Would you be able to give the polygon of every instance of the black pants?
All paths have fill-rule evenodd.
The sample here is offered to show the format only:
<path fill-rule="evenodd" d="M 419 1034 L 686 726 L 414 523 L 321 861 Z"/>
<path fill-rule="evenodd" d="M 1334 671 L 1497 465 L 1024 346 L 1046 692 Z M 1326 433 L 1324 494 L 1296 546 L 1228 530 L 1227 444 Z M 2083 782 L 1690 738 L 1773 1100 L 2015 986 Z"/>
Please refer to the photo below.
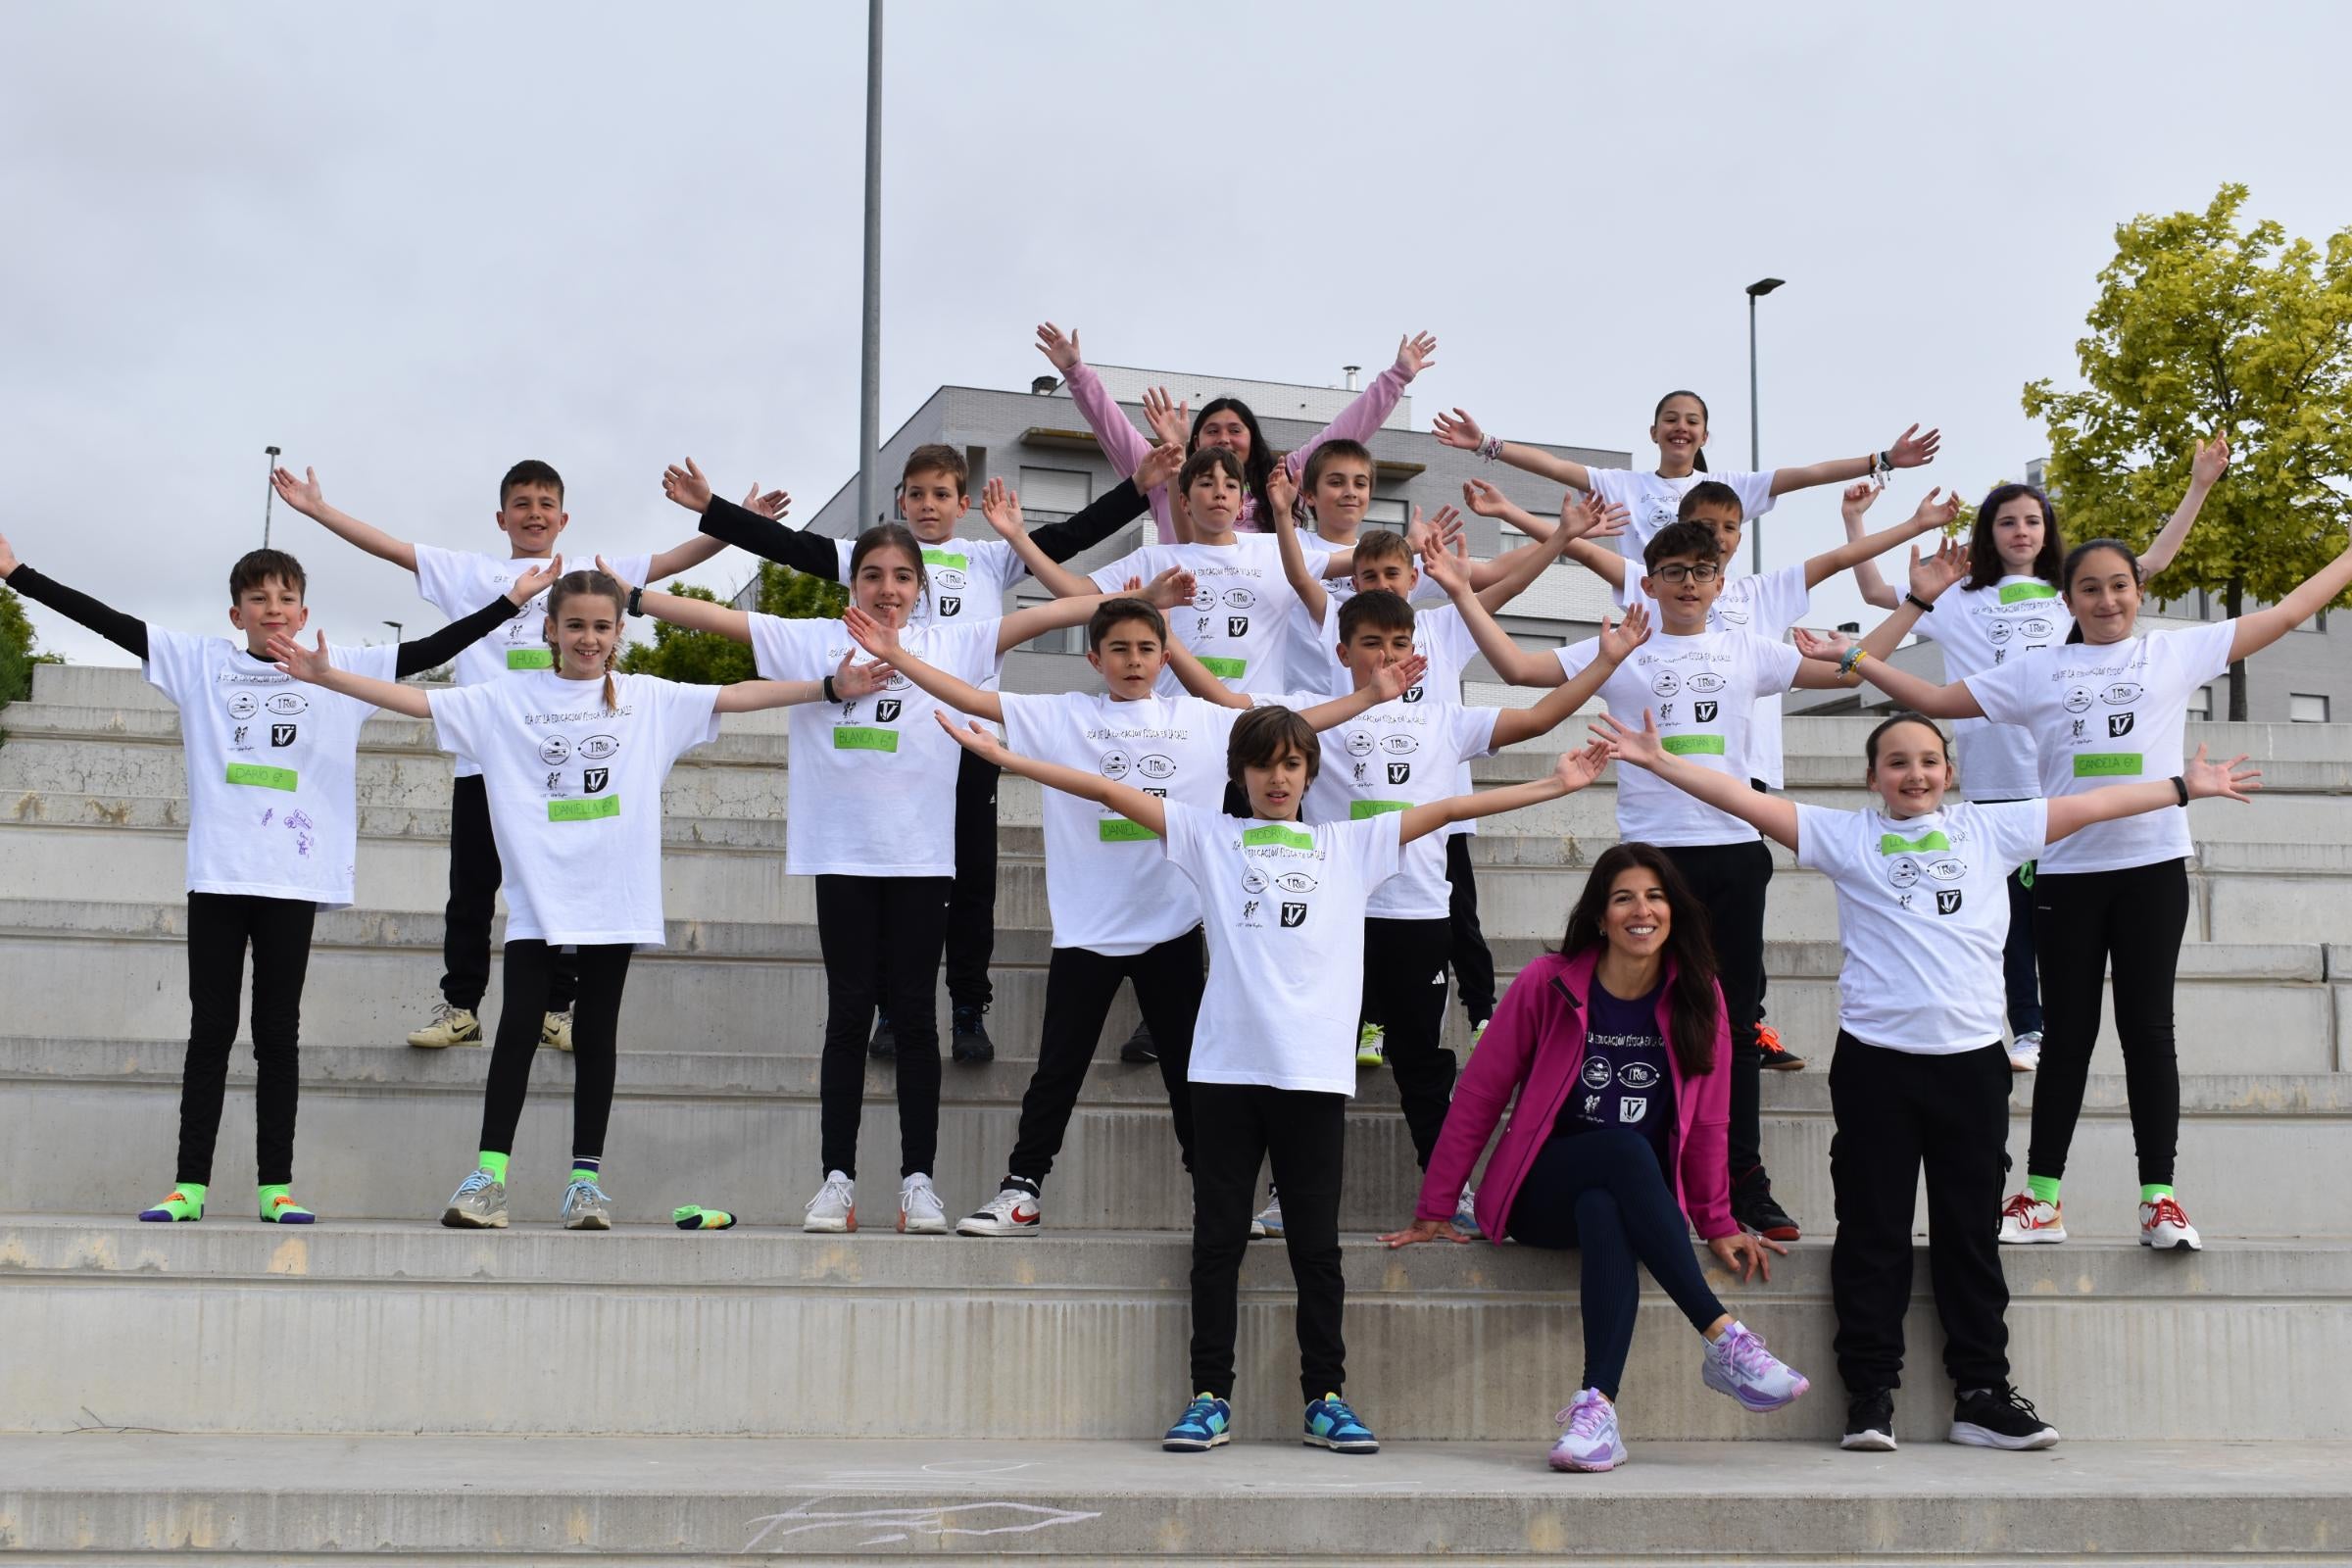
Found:
<path fill-rule="evenodd" d="M 1449 956 L 1462 1005 L 1473 1026 L 1491 1018 L 1496 1004 L 1495 976 L 1493 956 L 1483 935 L 1478 912 L 1478 895 L 1470 853 L 1471 835 L 1457 834 L 1447 837 L 1446 854 L 1449 896 Z"/>
<path fill-rule="evenodd" d="M 820 1156 L 823 1169 L 855 1177 L 869 1032 L 877 1006 L 890 1018 L 896 1044 L 896 1079 L 902 1149 L 901 1175 L 931 1174 L 936 1158 L 941 1070 L 935 993 L 954 884 L 950 878 L 820 875 L 815 878 L 817 915 L 828 996 L 820 1077 Z"/>
<path fill-rule="evenodd" d="M 1386 1060 L 1393 1071 L 1419 1164 L 1425 1169 L 1443 1128 L 1458 1066 L 1453 1053 L 1441 1045 L 1446 996 L 1446 962 L 1453 931 L 1448 919 L 1398 919 L 1368 917 L 1364 923 L 1364 965 L 1367 1016 L 1380 1018 L 1386 1030 Z"/>
<path fill-rule="evenodd" d="M 2013 1037 L 2043 1031 L 2044 1017 L 2037 986 L 2032 893 L 2035 875 L 2035 865 L 2030 861 L 2007 877 L 2010 922 L 2003 952 L 2006 1015 Z M 1982 805 L 2011 804 L 2003 799 L 1975 803 Z"/>
<path fill-rule="evenodd" d="M 970 752 L 961 750 L 956 796 L 955 873 L 945 947 L 946 980 L 952 1006 L 987 1007 L 994 998 L 989 971 L 993 955 L 998 868 L 998 791 L 1001 768 Z"/>
<path fill-rule="evenodd" d="M 1876 1047 L 1839 1031 L 1830 1076 L 1835 1124 L 1831 1163 L 1838 1227 L 1831 1259 L 1836 1349 L 1841 1378 L 1850 1393 L 1899 1387 L 1904 1348 L 1903 1325 L 1913 1278 L 1912 1221 L 1920 1172 L 1927 1182 L 1931 1280 L 1945 1338 L 1945 1369 L 1960 1389 L 2002 1387 L 2009 1375 L 2005 1311 L 2009 1297 L 1998 1247 L 1999 1209 L 2008 1160 L 2005 1150 L 2012 1073 L 2000 1044 L 1955 1054 L 1924 1055 Z"/>
<path fill-rule="evenodd" d="M 188 980 L 191 1014 L 189 1046 L 183 1068 L 176 1182 L 209 1186 L 223 1099 L 227 1064 L 238 1027 L 246 950 L 251 945 L 254 969 L 252 1030 L 258 1077 L 256 1099 L 258 1185 L 289 1185 L 299 1094 L 298 1045 L 301 1002 L 317 907 L 314 903 L 263 897 L 190 892 L 188 896 Z"/>
<path fill-rule="evenodd" d="M 1701 1334 L 1727 1313 L 1697 1265 L 1688 1225 L 1648 1140 L 1631 1128 L 1613 1127 L 1546 1141 L 1513 1200 L 1505 1235 L 1522 1245 L 1581 1251 L 1581 1306 L 1586 1360 L 1582 1383 L 1615 1400 L 1635 1331 L 1639 1302 L 1638 1259 Z"/>
<path fill-rule="evenodd" d="M 537 939 L 516 939 L 505 944 L 502 1008 L 488 1072 L 479 1149 L 511 1154 L 538 1051 L 542 1016 L 551 1004 L 560 960 L 576 985 L 572 1151 L 574 1158 L 602 1159 L 615 1082 L 618 1016 L 633 948 L 628 944 L 587 945 L 567 954 Z"/>
<path fill-rule="evenodd" d="M 503 880 L 503 870 L 491 824 L 483 777 L 477 775 L 454 779 L 449 891 L 445 911 L 443 997 L 451 1005 L 477 1012 L 488 990 L 494 900 Z M 570 954 L 552 954 L 545 1010 L 563 1011 L 573 1007 L 578 989 L 576 962 Z M 532 1015 L 535 1031 L 539 1025 L 539 1014 Z"/>
<path fill-rule="evenodd" d="M 2043 984 L 2044 1041 L 2034 1100 L 2028 1174 L 2062 1178 L 2082 1102 L 2100 1019 L 2102 973 L 2112 965 L 2117 1025 L 2124 1060 L 2140 1183 L 2172 1184 L 2180 1116 L 2174 1018 L 2174 986 L 2190 899 L 2183 859 L 2107 871 L 2036 876 L 2034 886 L 2034 938 Z"/>
<path fill-rule="evenodd" d="M 1010 1174 L 1041 1185 L 1058 1152 L 1115 993 L 1122 979 L 1132 981 L 1145 1021 L 1153 1034 L 1184 1167 L 1193 1167 L 1193 1106 L 1187 1078 L 1192 1037 L 1204 983 L 1205 956 L 1200 929 L 1197 928 L 1134 956 L 1108 956 L 1076 947 L 1052 949 L 1041 1031 L 1040 1057 L 1023 1098 L 1017 1140 L 1007 1167 Z"/>
<path fill-rule="evenodd" d="M 1345 1289 L 1338 1229 L 1347 1097 L 1336 1094 L 1195 1082 L 1195 1227 L 1192 1269 L 1191 1390 L 1229 1398 L 1233 1388 L 1238 1315 L 1238 1274 L 1249 1242 L 1257 1171 L 1268 1157 L 1283 1204 L 1284 1238 L 1298 1294 L 1297 1322 L 1302 1396 L 1308 1400 L 1344 1391 L 1345 1346 L 1343 1331 Z"/>
<path fill-rule="evenodd" d="M 1732 1054 L 1728 1139 L 1728 1167 L 1736 1183 L 1760 1170 L 1760 1052 L 1754 1035 L 1764 974 L 1763 936 L 1767 889 L 1774 870 L 1770 853 L 1760 841 L 1741 844 L 1662 848 L 1689 884 L 1697 906 L 1708 911 L 1711 938 L 1727 1010 Z"/>

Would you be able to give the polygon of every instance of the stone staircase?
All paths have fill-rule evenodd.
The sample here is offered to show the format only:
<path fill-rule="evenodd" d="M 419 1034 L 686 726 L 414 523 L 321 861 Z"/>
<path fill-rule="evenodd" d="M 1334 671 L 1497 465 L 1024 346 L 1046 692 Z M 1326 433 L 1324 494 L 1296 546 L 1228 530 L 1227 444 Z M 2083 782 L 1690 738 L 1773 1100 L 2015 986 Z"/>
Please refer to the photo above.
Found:
<path fill-rule="evenodd" d="M 2198 803 L 2194 914 L 2181 967 L 2182 1189 L 2209 1250 L 2160 1258 L 2135 1247 L 2130 1129 L 2113 1043 L 2101 1051 L 2068 1185 L 2071 1244 L 2007 1252 L 2017 1376 L 2069 1439 L 2045 1455 L 1987 1454 L 1936 1443 L 1949 1412 L 1922 1256 L 1897 1455 L 1841 1454 L 1828 1295 L 1827 1069 L 1838 954 L 1830 887 L 1779 856 L 1768 933 L 1772 1018 L 1815 1069 L 1766 1078 L 1765 1144 L 1783 1198 L 1810 1229 L 1768 1285 L 1716 1285 L 1817 1387 L 1789 1412 L 1752 1419 L 1698 1386 L 1689 1333 L 1662 1294 L 1646 1294 L 1623 1408 L 1636 1462 L 1612 1477 L 1553 1477 L 1540 1459 L 1580 1369 L 1573 1260 L 1510 1248 L 1380 1249 L 1372 1235 L 1407 1218 L 1417 1181 L 1391 1083 L 1367 1074 L 1347 1145 L 1350 1393 L 1389 1447 L 1353 1461 L 1298 1447 L 1288 1269 L 1276 1245 L 1255 1249 L 1245 1271 L 1236 1450 L 1163 1457 L 1152 1443 L 1184 1392 L 1189 1211 L 1156 1072 L 1100 1056 L 1046 1195 L 1050 1231 L 1022 1242 L 800 1234 L 799 1206 L 814 1187 L 822 985 L 808 884 L 783 876 L 784 737 L 776 714 L 741 719 L 675 770 L 666 797 L 668 946 L 632 968 L 610 1154 L 621 1228 L 605 1237 L 557 1230 L 571 1062 L 543 1052 L 516 1152 L 512 1232 L 445 1233 L 430 1222 L 471 1154 L 486 1052 L 415 1053 L 399 1043 L 435 995 L 447 824 L 447 767 L 416 721 L 376 719 L 364 735 L 359 908 L 321 916 L 307 996 L 299 1191 L 326 1219 L 285 1232 L 241 1218 L 251 1141 L 249 1057 L 234 1064 L 214 1217 L 169 1229 L 128 1219 L 168 1179 L 185 1018 L 182 770 L 172 710 L 130 671 L 43 666 L 33 698 L 0 713 L 0 1558 L 297 1561 L 363 1548 L 394 1563 L 556 1558 L 674 1564 L 750 1551 L 1073 1559 L 1776 1561 L 2352 1561 L 2352 1234 L 2333 1206 L 2351 1147 L 2352 732 L 2328 726 L 2191 726 L 2220 755 L 2254 754 L 2272 792 L 2251 808 Z M 1035 790 L 1005 783 L 993 1065 L 947 1069 L 937 1182 L 957 1212 L 994 1191 L 1034 1053 L 1048 940 Z M 1475 842 L 1485 920 L 1505 976 L 1553 940 L 1590 861 L 1615 838 L 1606 784 L 1487 827 Z M 1788 777 L 1800 798 L 1858 806 L 1862 718 L 1792 718 Z M 870 1065 L 862 1141 L 872 1208 L 885 1209 L 897 1140 L 888 1065 Z M 736 1232 L 689 1236 L 662 1222 L 687 1200 L 737 1209 Z M 1482 784 L 1549 766 L 1538 750 L 1481 763 Z M 2021 1160 L 2033 1083 L 2024 1081 L 2011 1131 Z"/>

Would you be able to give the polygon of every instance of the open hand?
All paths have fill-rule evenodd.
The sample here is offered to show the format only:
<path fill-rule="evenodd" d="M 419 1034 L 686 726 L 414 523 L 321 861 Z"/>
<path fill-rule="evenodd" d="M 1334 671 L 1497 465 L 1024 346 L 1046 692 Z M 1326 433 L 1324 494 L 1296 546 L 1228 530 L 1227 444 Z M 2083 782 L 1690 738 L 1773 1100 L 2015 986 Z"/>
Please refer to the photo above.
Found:
<path fill-rule="evenodd" d="M 1176 477 L 1186 460 L 1182 442 L 1164 442 L 1152 447 L 1140 462 L 1132 479 L 1140 492 L 1148 494 L 1152 490 L 1168 484 Z"/>
<path fill-rule="evenodd" d="M 625 604 L 627 597 L 635 586 L 619 573 L 601 555 L 595 558 L 596 568 L 610 577 L 618 584 Z"/>
<path fill-rule="evenodd" d="M 1458 1230 L 1450 1219 L 1416 1219 L 1405 1228 L 1379 1236 L 1379 1240 L 1392 1250 L 1411 1245 L 1443 1241 L 1465 1245 L 1472 1239 Z"/>
<path fill-rule="evenodd" d="M 1761 1236 L 1741 1232 L 1712 1240 L 1706 1246 L 1726 1267 L 1735 1271 L 1743 1285 L 1753 1271 L 1761 1283 L 1770 1283 L 1769 1253 L 1788 1254 L 1786 1245 Z"/>
<path fill-rule="evenodd" d="M 1396 361 L 1396 366 L 1403 370 L 1408 381 L 1433 364 L 1438 340 L 1424 330 L 1400 339 Z"/>
<path fill-rule="evenodd" d="M 1371 682 L 1381 702 L 1393 701 L 1418 685 L 1426 674 L 1428 663 L 1426 657 L 1415 653 L 1376 671 Z"/>
<path fill-rule="evenodd" d="M 2251 793 L 2260 790 L 2260 771 L 2255 769 L 2241 769 L 2239 765 L 2248 760 L 2244 753 L 2226 763 L 2208 761 L 2207 746 L 2200 744 L 2194 757 L 2184 765 L 2182 777 L 2192 798 L 2225 798 L 2247 804 Z"/>
<path fill-rule="evenodd" d="M 834 673 L 834 690 L 837 698 L 856 699 L 871 695 L 882 689 L 895 672 L 886 661 L 880 660 L 864 662 L 856 662 L 855 654 L 845 654 Z"/>
<path fill-rule="evenodd" d="M 845 608 L 842 619 L 845 632 L 864 651 L 885 662 L 900 651 L 897 629 L 852 603 Z M 837 677 L 836 689 L 841 690 Z"/>
<path fill-rule="evenodd" d="M 331 667 L 324 632 L 318 633 L 316 648 L 307 648 L 284 632 L 273 634 L 266 644 L 266 652 L 275 662 L 278 669 L 291 677 L 318 684 Z"/>
<path fill-rule="evenodd" d="M 1665 757 L 1653 710 L 1644 708 L 1642 729 L 1636 731 L 1605 711 L 1591 728 L 1595 740 L 1612 760 L 1647 768 L 1660 766 Z"/>
<path fill-rule="evenodd" d="M 699 514 L 707 511 L 712 497 L 711 486 L 692 458 L 688 456 L 682 467 L 674 465 L 665 469 L 662 484 L 664 496 L 684 508 Z"/>
<path fill-rule="evenodd" d="M 1016 539 L 1024 530 L 1024 522 L 1016 492 L 1005 485 L 1001 477 L 992 477 L 983 489 L 982 508 L 984 517 L 999 535 L 1008 540 Z"/>
<path fill-rule="evenodd" d="M 788 510 L 791 499 L 789 494 L 779 489 L 762 494 L 756 480 L 741 503 L 746 509 L 771 519 L 781 519 Z"/>
<path fill-rule="evenodd" d="M 1596 740 L 1581 750 L 1563 752 L 1554 770 L 1554 777 L 1563 785 L 1564 793 L 1574 793 L 1594 782 L 1612 760 L 1611 748 L 1604 742 Z"/>
<path fill-rule="evenodd" d="M 1463 482 L 1462 490 L 1464 503 L 1473 514 L 1509 521 L 1508 514 L 1517 509 L 1494 484 L 1483 479 L 1474 479 Z"/>
<path fill-rule="evenodd" d="M 1938 532 L 1948 529 L 1959 514 L 1960 501 L 1956 492 L 1946 494 L 1938 487 L 1931 489 L 1909 520 L 1917 533 Z"/>
<path fill-rule="evenodd" d="M 998 737 L 978 720 L 971 720 L 962 726 L 956 724 L 948 710 L 934 707 L 933 715 L 942 728 L 963 748 L 986 760 L 1002 766 L 1010 754 Z"/>
<path fill-rule="evenodd" d="M 1883 488 L 1876 480 L 1867 478 L 1849 485 L 1841 492 L 1840 509 L 1841 517 L 1849 524 L 1849 534 L 1859 534 L 1858 525 L 1863 515 L 1877 500 Z"/>
<path fill-rule="evenodd" d="M 1432 547 L 1418 553 L 1419 567 L 1425 576 L 1450 597 L 1468 586 L 1466 564 L 1445 549 Z"/>
<path fill-rule="evenodd" d="M 2223 476 L 2230 460 L 2230 450 L 2228 435 L 2217 433 L 2210 442 L 2200 441 L 2196 443 L 2192 459 L 2192 481 L 2201 486 L 2209 488 Z"/>
<path fill-rule="evenodd" d="M 1457 407 L 1449 414 L 1441 411 L 1435 417 L 1432 431 L 1441 443 L 1456 449 L 1475 452 L 1484 444 L 1485 436 L 1475 419 L 1465 411 Z"/>
<path fill-rule="evenodd" d="M 1917 545 L 1911 546 L 1908 572 L 1909 591 L 1932 604 L 1947 589 L 1970 574 L 1970 551 L 1966 542 L 1953 538 L 1946 538 L 1928 556 L 1923 558 Z"/>
<path fill-rule="evenodd" d="M 1046 322 L 1037 327 L 1038 348 L 1066 379 L 1071 369 L 1081 362 L 1079 338 L 1075 329 L 1065 334 L 1056 324 Z"/>
<path fill-rule="evenodd" d="M 1921 435 L 1918 424 L 1913 423 L 1887 449 L 1891 466 L 1898 468 L 1921 466 L 1933 462 L 1938 451 L 1940 442 L 1940 430 L 1931 429 Z"/>
<path fill-rule="evenodd" d="M 279 499 L 285 501 L 289 507 L 307 516 L 318 519 L 325 508 L 322 491 L 313 468 L 306 467 L 304 477 L 298 481 L 287 468 L 281 466 L 274 469 L 271 475 L 271 484 Z"/>
<path fill-rule="evenodd" d="M 1646 609 L 1639 602 L 1628 608 L 1620 621 L 1612 627 L 1604 614 L 1598 639 L 1600 658 L 1614 664 L 1620 664 L 1649 637 L 1650 623 Z"/>
<path fill-rule="evenodd" d="M 1294 520 L 1298 494 L 1296 482 L 1290 473 L 1287 461 L 1279 461 L 1274 464 L 1266 482 L 1267 493 L 1272 514 L 1269 525 L 1276 519 Z"/>
<path fill-rule="evenodd" d="M 547 590 L 564 573 L 563 558 L 559 555 L 547 559 L 521 574 L 510 585 L 506 595 L 518 609 L 525 608 L 536 597 Z M 623 585 L 623 604 L 628 587 Z M 599 563 L 600 569 L 603 564 L 600 558 Z"/>
<path fill-rule="evenodd" d="M 1197 595 L 1197 584 L 1193 573 L 1180 567 L 1170 567 L 1158 573 L 1144 589 L 1143 597 L 1161 611 L 1173 610 L 1190 604 Z"/>
<path fill-rule="evenodd" d="M 1164 386 L 1144 390 L 1142 404 L 1148 423 L 1157 443 L 1161 445 L 1171 445 L 1180 450 L 1187 444 L 1190 435 L 1189 401 L 1175 403 Z"/>
<path fill-rule="evenodd" d="M 1838 631 L 1823 632 L 1802 627 L 1792 628 L 1791 635 L 1794 645 L 1803 657 L 1835 663 L 1840 661 L 1855 642 L 1849 634 Z"/>

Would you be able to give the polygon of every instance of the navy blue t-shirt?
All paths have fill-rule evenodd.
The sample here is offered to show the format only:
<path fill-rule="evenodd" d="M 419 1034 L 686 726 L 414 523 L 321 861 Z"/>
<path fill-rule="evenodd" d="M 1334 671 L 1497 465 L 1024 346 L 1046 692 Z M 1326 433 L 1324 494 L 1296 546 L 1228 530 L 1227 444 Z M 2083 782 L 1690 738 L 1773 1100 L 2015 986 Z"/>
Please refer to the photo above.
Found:
<path fill-rule="evenodd" d="M 1675 1095 L 1665 1042 L 1658 1030 L 1655 1013 L 1664 982 L 1641 999 L 1619 999 L 1608 992 L 1595 977 L 1590 990 L 1586 1051 L 1578 1080 L 1555 1120 L 1552 1137 L 1576 1136 L 1618 1125 L 1640 1132 L 1656 1150 L 1662 1170 L 1671 1177 L 1670 1142 L 1676 1127 Z"/>

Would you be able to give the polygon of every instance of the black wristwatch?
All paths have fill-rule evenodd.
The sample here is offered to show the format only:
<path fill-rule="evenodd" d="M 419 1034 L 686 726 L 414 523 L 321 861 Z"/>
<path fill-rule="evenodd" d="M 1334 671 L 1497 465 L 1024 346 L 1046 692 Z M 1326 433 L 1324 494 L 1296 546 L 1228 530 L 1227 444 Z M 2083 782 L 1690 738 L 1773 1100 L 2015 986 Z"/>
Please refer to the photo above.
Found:
<path fill-rule="evenodd" d="M 642 597 L 644 590 L 642 585 L 632 586 L 627 598 L 625 609 L 628 615 L 635 616 L 642 614 Z"/>

